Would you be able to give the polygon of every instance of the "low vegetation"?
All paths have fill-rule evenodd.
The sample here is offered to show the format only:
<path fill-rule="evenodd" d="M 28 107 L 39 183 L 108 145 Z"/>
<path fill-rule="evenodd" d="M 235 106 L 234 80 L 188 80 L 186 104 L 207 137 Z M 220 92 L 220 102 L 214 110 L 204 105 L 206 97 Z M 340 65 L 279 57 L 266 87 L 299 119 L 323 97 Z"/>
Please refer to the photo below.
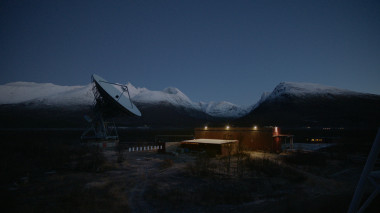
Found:
<path fill-rule="evenodd" d="M 12 210 L 12 212 L 75 212 L 79 210 L 81 212 L 92 212 L 114 210 L 120 212 L 128 205 L 119 186 L 109 183 L 105 185 L 93 187 L 86 187 L 87 183 L 92 181 L 94 177 L 108 170 L 116 168 L 106 160 L 101 149 L 95 146 L 80 145 L 78 140 L 73 140 L 73 137 L 77 138 L 76 134 L 69 134 L 61 137 L 57 137 L 50 132 L 40 132 L 27 134 L 7 135 L 3 137 L 0 159 L 1 182 L 0 193 L 0 198 L 4 203 L 4 210 Z"/>
<path fill-rule="evenodd" d="M 1 178 L 0 198 L 3 202 L 5 211 L 28 212 L 192 212 L 302 212 L 341 212 L 346 211 L 363 164 L 363 159 L 348 152 L 336 151 L 332 148 L 319 152 L 295 152 L 277 155 L 277 154 L 253 152 L 242 152 L 228 156 L 210 156 L 205 153 L 169 155 L 152 151 L 142 152 L 127 152 L 125 148 L 111 151 L 100 149 L 94 146 L 82 146 L 76 139 L 78 135 L 59 137 L 42 134 L 31 137 L 26 135 L 3 137 L 0 160 Z M 369 208 L 369 212 L 378 212 L 379 206 L 374 203 Z"/>
<path fill-rule="evenodd" d="M 228 156 L 217 158 L 210 158 L 208 155 L 202 154 L 197 155 L 195 161 L 191 163 L 188 163 L 186 168 L 188 172 L 192 175 L 200 177 L 210 177 L 235 178 L 242 179 L 240 178 L 265 177 L 273 177 L 278 176 L 294 181 L 301 181 L 306 180 L 302 173 L 276 159 L 271 159 L 267 157 L 253 157 L 248 154 L 241 152 L 232 156 Z"/>

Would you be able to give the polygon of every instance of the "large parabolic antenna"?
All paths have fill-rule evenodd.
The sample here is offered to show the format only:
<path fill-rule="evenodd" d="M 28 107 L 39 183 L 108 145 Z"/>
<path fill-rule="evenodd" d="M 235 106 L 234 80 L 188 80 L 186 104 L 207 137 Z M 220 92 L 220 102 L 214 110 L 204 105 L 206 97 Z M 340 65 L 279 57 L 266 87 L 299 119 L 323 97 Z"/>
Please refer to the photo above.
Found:
<path fill-rule="evenodd" d="M 112 118 L 118 115 L 122 114 L 126 114 L 130 116 L 141 116 L 141 113 L 137 107 L 133 103 L 130 97 L 129 90 L 127 86 L 121 84 L 109 82 L 101 77 L 95 74 L 93 74 L 91 78 L 92 79 L 93 87 L 92 91 L 93 91 L 95 100 L 93 106 L 93 118 L 85 116 L 86 120 L 90 123 L 90 127 L 82 134 L 81 139 L 86 141 L 90 140 L 103 141 L 118 141 L 118 137 L 117 130 Z"/>

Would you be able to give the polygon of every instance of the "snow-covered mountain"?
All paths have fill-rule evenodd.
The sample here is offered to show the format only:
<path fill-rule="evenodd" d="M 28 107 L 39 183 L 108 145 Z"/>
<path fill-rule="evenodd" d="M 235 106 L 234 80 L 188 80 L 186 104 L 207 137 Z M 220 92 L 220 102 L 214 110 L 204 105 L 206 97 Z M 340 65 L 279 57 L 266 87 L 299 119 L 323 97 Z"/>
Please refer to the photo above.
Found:
<path fill-rule="evenodd" d="M 245 109 L 232 103 L 224 101 L 220 102 L 200 102 L 198 103 L 194 102 L 177 88 L 169 87 L 161 91 L 152 91 L 145 88 L 135 88 L 132 84 L 128 83 L 127 85 L 130 91 L 131 98 L 135 102 L 143 104 L 151 104 L 168 103 L 174 106 L 176 106 L 188 108 L 201 111 L 209 115 L 216 117 L 227 117 L 234 118 L 239 117 L 244 115 L 249 112 Z"/>
<path fill-rule="evenodd" d="M 276 86 L 271 93 L 264 93 L 258 103 L 252 107 L 251 111 L 246 115 L 239 119 L 239 123 L 247 125 L 253 122 L 260 123 L 267 125 L 308 126 L 324 125 L 339 126 L 368 126 L 380 124 L 380 95 L 376 95 L 356 92 L 348 90 L 333 87 L 310 83 L 282 82 Z"/>
<path fill-rule="evenodd" d="M 26 104 L 36 106 L 77 106 L 90 105 L 93 103 L 94 97 L 92 91 L 92 83 L 84 86 L 62 86 L 49 83 L 17 82 L 2 85 L 0 85 L 0 105 L 5 104 Z M 247 110 L 234 104 L 227 102 L 211 102 L 207 103 L 203 102 L 197 103 L 194 102 L 177 88 L 170 87 L 160 91 L 152 91 L 146 88 L 139 88 L 134 86 L 130 83 L 127 84 L 130 93 L 131 99 L 140 106 L 145 104 L 152 105 L 168 104 L 177 107 L 200 111 L 215 117 L 232 118 L 241 116 L 247 113 Z M 121 90 L 118 86 L 114 86 L 118 89 Z"/>
<path fill-rule="evenodd" d="M 42 102 L 48 105 L 51 105 L 58 104 L 56 105 L 89 104 L 92 102 L 93 98 L 90 85 L 82 86 L 61 86 L 48 83 L 21 82 L 20 82 L 16 82 L 10 83 L 4 85 L 0 85 L 0 104 L 16 104 L 28 102 L 33 101 L 37 101 Z"/>
<path fill-rule="evenodd" d="M 304 96 L 313 95 L 355 95 L 360 94 L 360 93 L 348 90 L 338 88 L 334 87 L 328 86 L 312 83 L 308 83 L 288 82 L 283 82 L 279 84 L 278 84 L 273 91 L 273 92 L 266 96 L 266 98 L 272 99 L 284 96 L 285 95 L 291 95 L 300 97 Z"/>
<path fill-rule="evenodd" d="M 295 126 L 328 125 L 342 126 L 347 125 L 380 125 L 380 95 L 360 93 L 328 86 L 309 83 L 282 82 L 274 88 L 272 92 L 263 93 L 261 99 L 254 105 L 246 109 L 228 102 L 194 102 L 177 88 L 170 87 L 160 91 L 152 91 L 146 88 L 135 87 L 131 83 L 127 84 L 132 99 L 144 115 L 137 119 L 124 119 L 120 118 L 120 122 L 126 121 L 126 125 L 164 125 L 168 126 L 185 125 L 192 126 L 210 122 L 221 122 L 238 117 L 237 124 L 246 125 L 258 124 L 273 125 L 291 125 Z M 61 126 L 67 121 L 67 126 L 75 125 L 89 109 L 93 102 L 92 84 L 77 86 L 61 86 L 48 83 L 14 82 L 0 85 L 0 119 L 5 121 L 3 126 L 7 127 L 13 121 L 15 126 L 19 126 L 18 121 L 29 123 L 24 125 L 25 127 L 47 120 L 39 126 L 51 126 L 54 122 Z"/>
<path fill-rule="evenodd" d="M 289 97 L 297 97 L 299 98 L 311 96 L 322 96 L 345 95 L 353 96 L 358 95 L 363 95 L 363 93 L 360 93 L 349 90 L 337 88 L 335 87 L 318 84 L 312 83 L 288 82 L 280 82 L 275 88 L 272 92 L 263 92 L 261 97 L 259 101 L 247 110 L 251 111 L 258 107 L 263 102 L 277 99 L 281 99 Z"/>
<path fill-rule="evenodd" d="M 203 112 L 216 117 L 239 117 L 243 116 L 248 113 L 248 110 L 240 107 L 234 104 L 229 102 L 224 101 L 222 102 L 211 102 L 207 103 L 203 102 L 200 102 L 199 105 Z"/>
<path fill-rule="evenodd" d="M 190 100 L 187 96 L 178 89 L 177 88 L 169 87 L 161 91 L 152 91 L 145 88 L 137 88 L 130 83 L 127 84 L 131 97 L 133 101 L 138 103 L 145 104 L 158 104 L 163 103 L 170 104 L 174 106 L 184 107 L 189 108 L 195 108 L 198 106 Z M 121 91 L 121 87 L 115 87 L 118 89 Z"/>

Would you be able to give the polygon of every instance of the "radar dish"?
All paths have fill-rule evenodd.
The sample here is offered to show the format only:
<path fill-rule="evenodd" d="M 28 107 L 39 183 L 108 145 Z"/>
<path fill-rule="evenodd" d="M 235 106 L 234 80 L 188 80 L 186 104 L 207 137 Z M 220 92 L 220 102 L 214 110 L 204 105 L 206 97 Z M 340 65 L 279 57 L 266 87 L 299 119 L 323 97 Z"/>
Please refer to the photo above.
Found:
<path fill-rule="evenodd" d="M 119 137 L 117 132 L 117 128 L 112 118 L 123 112 L 124 113 L 130 116 L 141 116 L 141 113 L 137 107 L 131 102 L 129 91 L 127 86 L 121 84 L 109 82 L 94 73 L 91 78 L 93 83 L 94 103 L 92 109 L 93 118 L 88 117 L 90 116 L 85 116 L 85 118 L 89 124 L 89 127 L 83 132 L 81 137 L 82 141 L 98 141 L 109 142 L 113 141 L 117 142 L 119 141 Z M 120 89 L 119 91 L 118 86 Z"/>
<path fill-rule="evenodd" d="M 101 77 L 93 73 L 92 77 L 97 89 L 102 97 L 103 98 L 108 102 L 115 105 L 116 106 L 122 111 L 130 115 L 139 116 L 141 116 L 141 112 L 139 110 L 132 102 L 130 98 L 129 91 L 127 86 L 115 83 L 112 83 L 107 81 Z M 121 90 L 120 92 L 115 86 L 120 86 Z"/>

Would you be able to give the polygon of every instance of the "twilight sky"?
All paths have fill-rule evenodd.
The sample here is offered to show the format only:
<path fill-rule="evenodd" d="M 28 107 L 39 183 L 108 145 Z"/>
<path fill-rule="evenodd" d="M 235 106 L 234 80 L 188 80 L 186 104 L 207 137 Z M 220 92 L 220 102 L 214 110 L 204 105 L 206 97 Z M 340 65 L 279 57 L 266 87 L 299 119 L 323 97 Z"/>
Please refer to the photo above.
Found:
<path fill-rule="evenodd" d="M 104 1 L 90 0 L 86 1 L 26 0 L 0 0 L 0 84 L 17 81 L 48 82 L 61 85 L 83 85 L 89 83 L 91 74 L 95 73 L 110 81 L 122 83 L 130 82 L 137 87 L 145 87 L 152 90 L 161 90 L 170 86 L 177 87 L 194 101 L 228 101 L 241 105 L 250 105 L 258 101 L 263 91 L 272 91 L 277 84 L 283 81 L 308 82 L 323 84 L 363 92 L 380 94 L 380 0 L 346 0 L 342 1 L 306 0 L 277 1 L 271 0 L 254 1 L 194 0 L 120 0 Z"/>

